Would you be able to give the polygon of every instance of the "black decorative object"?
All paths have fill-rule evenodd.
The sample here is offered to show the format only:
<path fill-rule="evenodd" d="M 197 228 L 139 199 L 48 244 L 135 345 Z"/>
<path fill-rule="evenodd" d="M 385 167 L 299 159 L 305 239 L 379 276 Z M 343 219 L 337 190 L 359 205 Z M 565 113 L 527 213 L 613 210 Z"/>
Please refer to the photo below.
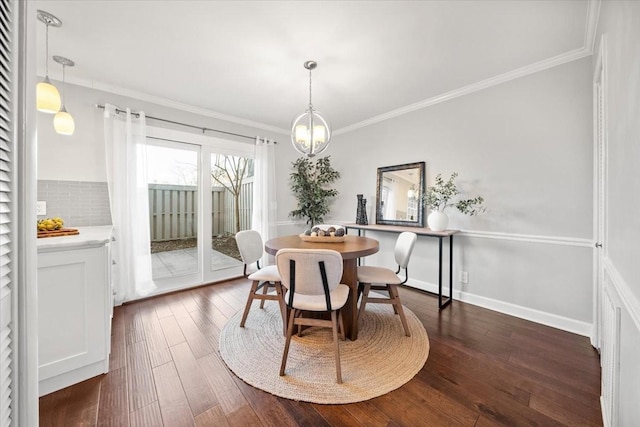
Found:
<path fill-rule="evenodd" d="M 357 197 L 357 201 L 358 203 L 357 208 L 356 219 L 356 223 L 362 225 L 367 225 L 368 223 L 367 215 L 366 210 L 366 199 L 364 199 L 362 194 L 358 194 Z"/>

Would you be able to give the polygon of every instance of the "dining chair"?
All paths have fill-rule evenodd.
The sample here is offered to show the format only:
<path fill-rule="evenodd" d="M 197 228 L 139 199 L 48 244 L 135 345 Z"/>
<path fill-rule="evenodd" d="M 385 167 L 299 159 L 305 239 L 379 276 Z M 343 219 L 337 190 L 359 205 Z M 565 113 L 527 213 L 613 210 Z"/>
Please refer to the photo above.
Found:
<path fill-rule="evenodd" d="M 394 252 L 395 260 L 398 265 L 397 272 L 384 267 L 370 266 L 361 266 L 357 267 L 357 278 L 359 283 L 363 285 L 361 304 L 358 313 L 358 320 L 365 310 L 366 305 L 370 303 L 377 303 L 392 304 L 395 314 L 399 314 L 405 333 L 407 337 L 411 336 L 406 319 L 398 291 L 397 285 L 406 283 L 408 279 L 408 271 L 407 267 L 417 238 L 416 234 L 412 232 L 402 232 L 397 238 Z M 369 297 L 370 289 L 388 292 L 389 298 L 379 297 Z M 401 279 L 398 275 L 403 268 L 405 271 L 405 279 Z"/>
<path fill-rule="evenodd" d="M 283 287 L 287 289 L 284 299 L 286 304 L 290 308 L 285 344 L 280 371 L 280 376 L 284 376 L 293 331 L 295 326 L 308 326 L 331 327 L 333 336 L 337 382 L 342 383 L 338 334 L 344 341 L 344 327 L 340 310 L 345 304 L 349 295 L 349 286 L 340 283 L 343 271 L 343 262 L 341 254 L 337 251 L 324 249 L 280 249 L 276 255 L 276 263 L 282 282 Z M 302 317 L 303 312 L 317 312 L 330 313 L 330 320 L 312 317 Z"/>
<path fill-rule="evenodd" d="M 236 233 L 235 237 L 242 260 L 244 264 L 243 271 L 243 275 L 247 278 L 247 268 L 251 266 L 255 263 L 257 270 L 248 275 L 248 279 L 253 281 L 239 327 L 244 327 L 252 304 L 255 299 L 261 300 L 260 304 L 260 308 L 264 308 L 264 300 L 274 300 L 278 301 L 283 321 L 283 332 L 286 332 L 286 309 L 284 303 L 280 276 L 276 265 L 272 265 L 260 267 L 260 259 L 263 255 L 263 241 L 260 233 L 254 230 L 245 230 Z M 269 292 L 271 288 L 275 289 L 275 295 Z M 262 289 L 262 293 L 258 292 Z"/>

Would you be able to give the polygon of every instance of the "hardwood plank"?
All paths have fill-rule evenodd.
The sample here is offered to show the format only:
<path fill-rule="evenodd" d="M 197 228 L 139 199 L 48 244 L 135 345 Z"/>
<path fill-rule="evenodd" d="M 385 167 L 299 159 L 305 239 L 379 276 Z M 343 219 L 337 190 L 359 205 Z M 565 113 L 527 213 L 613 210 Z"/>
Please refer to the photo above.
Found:
<path fill-rule="evenodd" d="M 229 424 L 220 406 L 216 406 L 204 412 L 195 417 L 195 423 L 197 427 L 213 427 L 211 426 L 229 427 Z"/>
<path fill-rule="evenodd" d="M 278 400 L 276 396 L 269 394 L 248 385 L 236 377 L 234 377 L 235 383 L 249 402 L 254 411 L 264 426 L 280 427 L 285 426 L 297 426 L 296 420 L 285 410 Z"/>
<path fill-rule="evenodd" d="M 176 320 L 185 338 L 195 357 L 199 358 L 211 353 L 214 352 L 214 349 L 206 338 L 202 334 L 194 322 L 190 315 L 185 316 L 177 316 Z"/>
<path fill-rule="evenodd" d="M 167 304 L 166 300 L 171 296 L 169 295 L 167 296 L 160 296 L 152 299 L 158 318 L 161 318 L 174 315 L 170 308 Z"/>
<path fill-rule="evenodd" d="M 104 376 L 101 387 L 98 407 L 97 426 L 120 426 L 124 427 L 129 426 L 129 412 L 126 367 L 115 370 L 110 370 L 109 374 Z"/>
<path fill-rule="evenodd" d="M 248 402 L 237 386 L 233 378 L 233 374 L 229 372 L 223 362 L 219 359 L 217 355 L 210 354 L 197 360 L 207 381 L 208 381 L 216 396 L 219 403 L 225 414 L 228 414 L 248 404 Z"/>
<path fill-rule="evenodd" d="M 155 309 L 155 305 L 150 301 L 145 301 L 141 306 L 140 312 L 150 360 L 151 367 L 159 366 L 172 360 L 164 333 Z"/>
<path fill-rule="evenodd" d="M 186 343 L 182 343 L 175 346 L 171 347 L 171 352 L 175 366 L 190 406 L 192 414 L 196 416 L 212 408 L 219 404 L 205 377 L 204 373 L 193 354 L 190 346 Z"/>
<path fill-rule="evenodd" d="M 185 342 L 185 338 L 174 316 L 167 316 L 159 319 L 167 344 L 169 347 Z"/>
<path fill-rule="evenodd" d="M 142 320 L 139 311 L 140 304 L 137 304 L 128 303 L 123 305 L 124 313 L 125 339 L 127 344 L 135 343 L 144 340 L 144 333 L 142 325 Z"/>
<path fill-rule="evenodd" d="M 153 369 L 153 375 L 157 385 L 158 401 L 164 425 L 173 427 L 192 426 L 196 425 L 192 414 L 179 377 L 173 362 L 170 362 Z"/>
<path fill-rule="evenodd" d="M 95 426 L 97 422 L 98 407 L 102 378 L 104 376 L 97 376 L 74 385 L 70 387 L 71 391 L 67 410 L 66 425 L 71 426 Z"/>
<path fill-rule="evenodd" d="M 392 420 L 368 401 L 367 401 L 350 404 L 344 405 L 345 409 L 349 411 L 352 415 L 364 425 L 370 427 L 381 427 L 390 426 L 394 424 Z"/>
<path fill-rule="evenodd" d="M 161 414 L 159 405 L 157 401 L 131 412 L 130 421 L 131 419 L 131 427 L 164 427 Z"/>
<path fill-rule="evenodd" d="M 148 355 L 147 347 L 145 341 L 140 341 L 127 346 L 127 377 L 129 400 L 129 409 L 132 411 L 144 407 L 157 400 L 156 387 L 154 380 Z"/>
<path fill-rule="evenodd" d="M 39 400 L 39 411 L 40 415 L 39 420 L 39 425 L 42 427 L 65 426 L 68 403 L 69 398 L 71 394 L 71 388 L 67 387 L 59 391 L 42 396 Z"/>
<path fill-rule="evenodd" d="M 109 369 L 116 370 L 120 369 L 126 366 L 126 344 L 125 335 L 124 316 L 123 314 L 124 310 L 122 306 L 114 307 L 114 316 L 112 322 L 111 351 L 109 358 Z"/>
<path fill-rule="evenodd" d="M 334 425 L 349 426 L 367 426 L 353 416 L 354 415 L 343 406 L 337 405 L 322 405 L 312 404 L 311 406 L 321 415 L 325 424 L 324 425 L 330 426 Z M 321 425 L 315 423 L 312 425 Z"/>
<path fill-rule="evenodd" d="M 539 395 L 533 395 L 529 406 L 533 409 L 540 412 L 561 423 L 567 425 L 592 426 L 599 425 L 599 423 L 590 421 L 592 419 L 593 415 L 588 412 L 576 412 L 575 407 L 565 407 L 566 402 L 559 400 L 552 400 Z"/>

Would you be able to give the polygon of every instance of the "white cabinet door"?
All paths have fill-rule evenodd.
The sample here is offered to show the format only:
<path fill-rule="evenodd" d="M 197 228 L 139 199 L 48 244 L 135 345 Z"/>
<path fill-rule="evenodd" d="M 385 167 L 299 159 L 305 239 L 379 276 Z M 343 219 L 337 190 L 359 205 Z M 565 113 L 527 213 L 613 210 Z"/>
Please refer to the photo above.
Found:
<path fill-rule="evenodd" d="M 40 253 L 38 259 L 39 357 L 40 395 L 44 394 L 108 371 L 108 334 L 110 321 L 109 302 L 106 298 L 110 289 L 108 282 L 108 245 L 78 249 Z"/>

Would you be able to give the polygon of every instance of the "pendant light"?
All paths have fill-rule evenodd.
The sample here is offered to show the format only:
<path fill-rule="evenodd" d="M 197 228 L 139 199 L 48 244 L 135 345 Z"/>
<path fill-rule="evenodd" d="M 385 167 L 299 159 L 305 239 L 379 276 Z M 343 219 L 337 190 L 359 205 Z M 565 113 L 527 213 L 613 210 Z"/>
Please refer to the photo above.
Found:
<path fill-rule="evenodd" d="M 45 113 L 54 114 L 59 111 L 61 104 L 61 100 L 60 95 L 56 87 L 50 82 L 48 74 L 48 59 L 49 55 L 48 42 L 48 32 L 49 26 L 59 27 L 63 24 L 58 18 L 51 14 L 41 10 L 37 10 L 37 19 L 46 24 L 46 45 L 45 49 L 46 55 L 46 63 L 45 79 L 41 82 L 37 84 L 37 110 Z"/>
<path fill-rule="evenodd" d="M 64 135 L 73 135 L 75 126 L 73 117 L 67 111 L 63 101 L 60 111 L 58 111 L 54 117 L 54 127 L 57 133 Z M 59 56 L 54 56 L 52 59 L 63 66 L 63 96 L 61 100 L 66 101 L 65 86 L 65 69 L 67 66 L 72 67 L 76 64 L 73 61 L 67 58 Z"/>
<path fill-rule="evenodd" d="M 312 104 L 312 82 L 311 73 L 317 66 L 316 61 L 305 61 L 304 66 L 309 72 L 309 106 L 307 110 L 294 118 L 291 129 L 291 138 L 294 148 L 299 152 L 309 157 L 313 157 L 326 149 L 329 143 L 331 136 L 331 130 L 328 123 L 319 112 L 314 110 Z"/>

